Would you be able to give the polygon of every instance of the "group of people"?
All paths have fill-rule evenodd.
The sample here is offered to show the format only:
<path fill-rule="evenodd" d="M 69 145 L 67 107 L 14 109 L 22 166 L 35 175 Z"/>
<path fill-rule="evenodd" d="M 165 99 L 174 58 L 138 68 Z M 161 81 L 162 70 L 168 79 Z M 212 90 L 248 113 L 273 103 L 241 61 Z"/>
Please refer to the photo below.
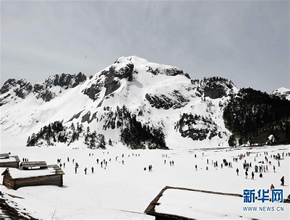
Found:
<path fill-rule="evenodd" d="M 284 186 L 284 176 L 282 176 L 280 180 L 281 182 L 281 186 Z M 276 189 L 275 188 L 273 184 L 272 185 L 271 183 L 270 190 Z"/>
<path fill-rule="evenodd" d="M 269 171 L 269 166 L 271 166 L 272 165 L 274 173 L 276 169 L 275 165 L 273 165 L 269 159 L 270 158 L 277 160 L 278 166 L 279 168 L 280 166 L 280 160 L 284 157 L 284 153 L 282 153 L 282 157 L 281 158 L 281 154 L 278 153 L 277 155 L 270 155 L 270 157 L 268 157 L 268 152 L 264 152 L 265 158 L 265 162 L 264 160 L 257 162 L 260 164 L 254 166 L 254 171 L 251 172 L 251 179 L 254 179 L 255 175 L 255 173 L 260 173 L 259 176 L 261 179 L 263 176 L 262 172 L 267 173 L 265 172 Z M 245 178 L 247 179 L 249 170 L 252 166 L 252 163 L 247 163 L 246 159 L 243 164 L 243 168 L 245 169 Z M 250 155 L 249 151 L 248 153 L 247 151 L 246 155 L 239 155 L 238 157 L 240 160 L 245 157 Z M 284 176 L 282 176 L 280 180 L 282 186 L 284 186 Z M 274 185 L 272 183 L 270 187 L 271 190 L 274 189 Z M 236 170 L 237 175 L 239 175 L 239 170 L 237 167 Z M 256 154 L 254 161 L 256 161 L 256 159 L 259 155 L 260 154 Z M 238 161 L 235 157 L 234 160 L 234 161 Z M 263 164 L 266 163 L 266 165 Z M 287 152 L 286 155 L 287 157 Z"/>
<path fill-rule="evenodd" d="M 28 162 L 30 160 L 28 158 L 24 158 L 23 157 L 22 162 Z"/>
<path fill-rule="evenodd" d="M 87 174 L 87 167 L 85 167 L 84 172 L 86 176 Z M 93 175 L 94 173 L 94 167 L 91 167 L 91 171 Z"/>
<path fill-rule="evenodd" d="M 279 154 L 272 156 L 268 156 L 268 152 L 265 152 L 265 160 L 256 163 L 260 163 L 258 165 L 254 165 L 254 170 L 250 172 L 251 178 L 251 179 L 255 179 L 255 173 L 259 173 L 259 177 L 262 178 L 264 173 L 268 171 L 271 164 L 275 173 L 276 166 L 271 163 L 270 158 L 277 160 L 278 160 L 278 168 L 280 164 L 280 160 L 284 157 L 284 153 L 283 152 L 282 156 Z M 245 154 L 241 154 L 236 157 L 233 158 L 233 161 L 236 162 L 239 160 L 245 159 L 243 163 L 243 167 L 245 170 L 245 176 L 247 180 L 250 171 L 248 170 L 253 167 L 252 166 L 252 162 L 248 163 L 245 158 L 250 156 L 250 152 L 246 152 Z M 100 164 L 101 168 L 106 168 L 108 164 L 108 160 L 102 160 L 96 159 L 97 164 L 101 163 Z M 229 166 L 229 161 L 228 163 L 225 159 L 219 164 L 221 164 L 221 168 L 223 168 L 223 166 Z M 75 173 L 77 173 L 78 172 L 79 164 L 74 162 L 74 158 L 72 161 L 75 165 Z M 125 165 L 124 159 L 125 155 L 123 153 L 121 156 L 122 160 L 119 161 L 123 165 Z M 213 161 L 212 159 L 212 164 L 215 168 L 218 167 L 218 161 Z M 284 186 L 284 176 L 279 180 L 281 181 L 281 185 Z M 174 160 L 170 160 L 169 162 L 170 166 L 174 166 Z M 151 164 L 148 167 L 148 171 L 151 172 L 153 167 Z M 140 157 L 140 154 L 136 154 L 132 153 L 132 156 Z M 236 168 L 236 172 L 238 176 L 240 172 L 239 168 Z M 93 166 L 91 168 L 91 173 L 93 174 L 95 170 Z M 88 170 L 87 167 L 84 168 L 84 172 L 86 175 Z M 163 159 L 164 158 L 168 158 L 166 154 L 162 154 Z M 256 162 L 256 158 L 258 158 L 259 154 L 257 154 L 254 159 L 254 162 Z M 119 157 L 117 155 L 114 160 L 118 161 Z M 60 164 L 61 164 L 61 158 L 56 161 Z M 94 156 L 94 154 L 90 152 L 89 157 Z M 166 164 L 168 160 L 164 159 L 164 164 Z M 67 157 L 67 161 L 69 162 L 71 158 Z M 195 170 L 197 171 L 197 163 L 195 166 Z M 209 159 L 207 159 L 207 164 L 209 164 Z M 210 167 L 206 166 L 206 170 L 210 169 L 208 168 Z M 275 187 L 272 183 L 271 188 Z M 196 158 L 197 156 L 195 153 L 194 157 Z M 147 170 L 145 166 L 143 170 Z M 63 163 L 63 164 L 65 168 L 65 163 Z M 111 159 L 109 159 L 110 163 Z M 232 167 L 232 163 L 231 166 L 229 167 Z M 105 154 L 105 152 L 102 153 Z M 109 154 L 109 152 L 106 153 Z M 130 155 L 127 156 L 130 157 Z M 261 153 L 260 156 L 261 158 Z M 263 164 L 266 163 L 265 165 Z"/>
<path fill-rule="evenodd" d="M 96 160 L 97 165 L 98 164 L 100 164 L 100 167 L 106 169 L 108 165 L 108 162 L 111 162 L 112 160 L 110 157 L 107 161 L 106 159 L 100 160 L 98 157 Z M 117 161 L 118 163 L 119 158 L 122 158 L 123 159 L 119 161 L 122 165 L 125 165 L 125 159 L 124 161 L 125 154 L 123 154 L 119 157 L 120 156 L 116 156 L 115 159 L 116 163 Z M 73 159 L 71 160 L 74 165 L 75 169 L 75 174 L 79 173 L 78 172 L 79 165 L 76 161 L 75 163 L 75 159 Z M 60 167 L 62 167 L 62 164 L 65 169 L 65 163 L 62 163 L 61 164 L 61 159 L 57 159 L 57 162 Z M 140 154 L 136 154 L 132 153 L 132 156 L 133 157 L 140 157 Z M 87 174 L 88 174 L 88 169 L 86 166 L 84 169 L 84 173 Z M 92 165 L 91 170 L 92 174 L 94 173 L 95 169 Z M 152 165 L 149 165 L 148 168 L 149 171 L 152 171 Z M 89 157 L 93 157 L 94 155 L 94 153 L 89 153 Z M 71 161 L 70 160 L 69 156 L 68 158 L 67 156 L 67 162 Z M 109 152 L 103 152 L 104 155 L 106 153 L 108 156 Z M 174 163 L 173 161 L 170 161 L 170 165 L 171 163 L 175 164 Z M 131 155 L 129 154 L 128 155 L 129 158 Z"/>
<path fill-rule="evenodd" d="M 259 177 L 261 178 L 263 177 L 263 173 L 265 173 L 269 171 L 269 167 L 272 166 L 274 173 L 276 172 L 276 168 L 274 164 L 273 165 L 270 159 L 278 160 L 277 161 L 278 166 L 279 168 L 281 164 L 280 160 L 284 158 L 284 154 L 286 156 L 290 156 L 290 153 L 283 153 L 281 154 L 277 153 L 277 155 L 272 155 L 268 156 L 268 152 L 264 152 L 265 156 L 265 160 L 259 161 L 256 163 L 260 163 L 259 164 L 254 166 L 254 170 L 250 172 L 251 178 L 253 181 L 255 178 L 255 173 L 259 173 Z M 245 168 L 245 177 L 247 180 L 250 171 L 249 170 L 252 166 L 252 162 L 248 163 L 246 162 L 248 161 L 244 160 L 243 167 L 244 170 Z M 241 154 L 236 157 L 233 158 L 233 161 L 236 162 L 250 156 L 251 152 L 246 152 L 245 154 Z M 281 184 L 281 186 L 284 186 L 284 183 L 285 179 L 283 175 L 280 180 Z M 254 158 L 254 162 L 255 162 L 257 161 L 259 156 L 261 157 L 262 155 L 257 154 Z M 213 162 L 212 160 L 212 163 L 214 167 L 218 167 L 218 162 Z M 238 176 L 240 171 L 239 168 L 236 168 L 237 177 Z M 270 188 L 271 190 L 275 188 L 273 184 L 271 184 Z M 209 164 L 209 160 L 207 158 L 207 164 Z M 206 166 L 206 170 L 209 170 L 208 166 Z M 197 170 L 197 165 L 195 165 L 195 169 Z M 196 159 L 196 154 L 194 156 Z M 221 169 L 222 167 L 222 162 L 221 164 Z"/>
<path fill-rule="evenodd" d="M 174 166 L 174 160 L 170 160 L 169 162 L 170 166 Z M 168 161 L 164 160 L 164 164 L 166 164 L 166 162 Z"/>
<path fill-rule="evenodd" d="M 62 164 L 61 159 L 57 159 L 57 163 L 60 167 L 60 168 L 64 167 L 65 169 L 65 162 L 63 162 Z"/>

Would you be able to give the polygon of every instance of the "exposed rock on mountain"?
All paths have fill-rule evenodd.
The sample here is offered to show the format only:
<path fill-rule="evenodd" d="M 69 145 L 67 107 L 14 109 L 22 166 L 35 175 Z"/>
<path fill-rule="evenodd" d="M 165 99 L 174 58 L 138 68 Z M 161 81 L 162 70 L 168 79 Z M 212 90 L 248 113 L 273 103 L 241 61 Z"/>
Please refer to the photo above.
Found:
<path fill-rule="evenodd" d="M 177 122 L 176 129 L 181 133 L 182 137 L 188 137 L 192 139 L 193 140 L 197 140 L 201 141 L 207 138 L 210 139 L 213 137 L 217 136 L 217 132 L 218 128 L 217 124 L 214 121 L 209 118 L 200 116 L 201 115 L 196 115 L 188 114 L 184 113 L 181 117 L 179 121 Z"/>
<path fill-rule="evenodd" d="M 54 88 L 59 87 L 63 89 L 73 88 L 77 86 L 81 83 L 85 81 L 87 77 L 82 73 L 81 72 L 78 74 L 72 75 L 68 74 L 64 74 L 64 73 L 60 75 L 57 74 L 51 77 L 50 77 L 42 83 L 36 84 L 34 86 L 33 92 L 38 94 L 35 96 L 42 99 L 46 102 L 48 102 L 57 96 L 57 93 Z"/>
<path fill-rule="evenodd" d="M 48 102 L 57 96 L 57 92 L 55 91 L 61 92 L 62 89 L 74 88 L 86 80 L 86 76 L 81 72 L 78 74 L 72 75 L 68 74 L 64 74 L 59 75 L 57 74 L 45 80 L 44 82 L 36 84 L 32 86 L 31 83 L 24 79 L 16 81 L 15 79 L 8 79 L 0 90 L 1 95 L 7 94 L 5 96 L 1 96 L 0 101 L 0 106 L 6 104 L 11 99 L 19 97 L 19 98 L 23 99 L 31 93 L 33 93 L 36 98 L 40 98 L 46 102 Z M 57 88 L 58 87 L 61 89 L 57 90 Z"/>
<path fill-rule="evenodd" d="M 0 95 L 2 95 L 0 99 L 0 106 L 1 106 L 10 101 L 15 96 L 19 98 L 24 99 L 32 90 L 32 86 L 28 81 L 24 79 L 18 80 L 12 79 L 8 79 L 4 84 L 0 90 Z"/>
<path fill-rule="evenodd" d="M 146 100 L 150 103 L 152 107 L 154 107 L 158 109 L 168 109 L 172 108 L 175 109 L 184 107 L 189 101 L 189 100 L 182 96 L 179 91 L 175 90 L 174 91 L 168 94 L 167 96 L 162 94 L 161 96 L 146 94 L 145 96 Z"/>

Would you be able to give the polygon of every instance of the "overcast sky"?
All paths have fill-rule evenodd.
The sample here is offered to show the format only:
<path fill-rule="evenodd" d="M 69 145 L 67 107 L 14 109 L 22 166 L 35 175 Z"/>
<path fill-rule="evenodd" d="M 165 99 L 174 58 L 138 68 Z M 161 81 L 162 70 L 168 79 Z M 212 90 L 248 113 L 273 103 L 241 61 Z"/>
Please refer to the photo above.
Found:
<path fill-rule="evenodd" d="M 289 55 L 289 1 L 144 1 L 140 2 L 124 1 L 19 1 L 1 1 L 1 87 L 8 78 L 26 79 L 33 83 L 44 81 L 48 76 L 60 73 L 69 73 L 74 74 L 80 72 L 91 75 L 105 68 L 114 62 L 118 57 L 134 55 L 147 59 L 148 61 L 176 66 L 188 72 L 193 79 L 200 79 L 204 77 L 219 76 L 232 80 L 239 88 L 250 87 L 263 91 L 271 92 L 280 87 L 290 88 Z"/>

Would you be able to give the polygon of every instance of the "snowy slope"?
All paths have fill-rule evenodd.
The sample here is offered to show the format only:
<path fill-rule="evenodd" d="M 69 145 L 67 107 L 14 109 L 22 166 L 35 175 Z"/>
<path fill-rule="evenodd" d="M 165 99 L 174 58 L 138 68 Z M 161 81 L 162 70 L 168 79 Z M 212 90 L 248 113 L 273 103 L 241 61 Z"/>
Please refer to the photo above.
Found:
<path fill-rule="evenodd" d="M 273 90 L 273 95 L 280 96 L 278 97 L 284 98 L 290 100 L 290 89 L 289 89 L 282 87 L 278 89 L 274 91 Z"/>
<path fill-rule="evenodd" d="M 68 127 L 72 124 L 81 124 L 92 131 L 105 136 L 106 142 L 110 139 L 114 146 L 124 146 L 120 142 L 120 136 L 130 121 L 125 122 L 120 126 L 107 127 L 109 123 L 116 125 L 120 116 L 116 112 L 118 108 L 126 107 L 132 118 L 136 114 L 136 119 L 142 126 L 146 125 L 152 129 L 161 129 L 165 137 L 166 146 L 171 149 L 190 147 L 202 144 L 209 147 L 218 145 L 223 146 L 227 144 L 230 133 L 225 127 L 222 116 L 223 109 L 229 99 L 229 94 L 236 94 L 239 90 L 229 81 L 221 78 L 198 80 L 191 80 L 188 74 L 179 68 L 153 63 L 138 57 L 133 56 L 118 58 L 114 64 L 97 73 L 92 78 L 87 78 L 81 75 L 74 75 L 77 80 L 66 75 L 51 77 L 44 82 L 25 89 L 25 95 L 21 96 L 14 95 L 17 87 L 25 88 L 22 82 L 22 87 L 18 83 L 4 85 L 6 89 L 1 90 L 0 99 L 2 104 L 1 109 L 1 130 L 5 135 L 14 136 L 20 136 L 26 139 L 33 133 L 37 133 L 44 127 L 56 121 L 61 121 L 63 125 Z M 188 122 L 187 125 L 176 126 L 184 114 L 192 114 L 198 116 L 200 120 Z M 204 137 L 194 139 L 202 129 Z M 212 125 L 206 124 L 209 119 Z M 149 144 L 145 140 L 145 148 Z M 79 144 L 85 142 L 80 139 Z M 50 94 L 47 99 L 46 94 Z M 39 93 L 44 94 L 40 97 Z M 111 117 L 115 114 L 116 118 Z"/>

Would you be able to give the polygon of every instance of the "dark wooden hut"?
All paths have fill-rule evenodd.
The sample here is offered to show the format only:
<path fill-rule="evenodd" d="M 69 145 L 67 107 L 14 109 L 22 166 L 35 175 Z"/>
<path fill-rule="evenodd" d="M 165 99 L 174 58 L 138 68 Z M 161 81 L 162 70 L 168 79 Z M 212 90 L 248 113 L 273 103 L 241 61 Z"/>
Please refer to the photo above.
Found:
<path fill-rule="evenodd" d="M 2 153 L 4 154 L 0 154 L 0 167 L 10 167 L 17 168 L 19 167 L 19 163 L 20 161 L 18 157 L 19 156 L 11 156 L 7 153 Z"/>
<path fill-rule="evenodd" d="M 64 173 L 58 165 L 46 165 L 46 163 L 42 161 L 43 162 L 28 162 L 22 163 L 22 169 L 8 168 L 2 173 L 3 177 L 3 184 L 7 187 L 15 190 L 21 187 L 28 186 L 51 185 L 63 186 L 63 177 Z"/>

